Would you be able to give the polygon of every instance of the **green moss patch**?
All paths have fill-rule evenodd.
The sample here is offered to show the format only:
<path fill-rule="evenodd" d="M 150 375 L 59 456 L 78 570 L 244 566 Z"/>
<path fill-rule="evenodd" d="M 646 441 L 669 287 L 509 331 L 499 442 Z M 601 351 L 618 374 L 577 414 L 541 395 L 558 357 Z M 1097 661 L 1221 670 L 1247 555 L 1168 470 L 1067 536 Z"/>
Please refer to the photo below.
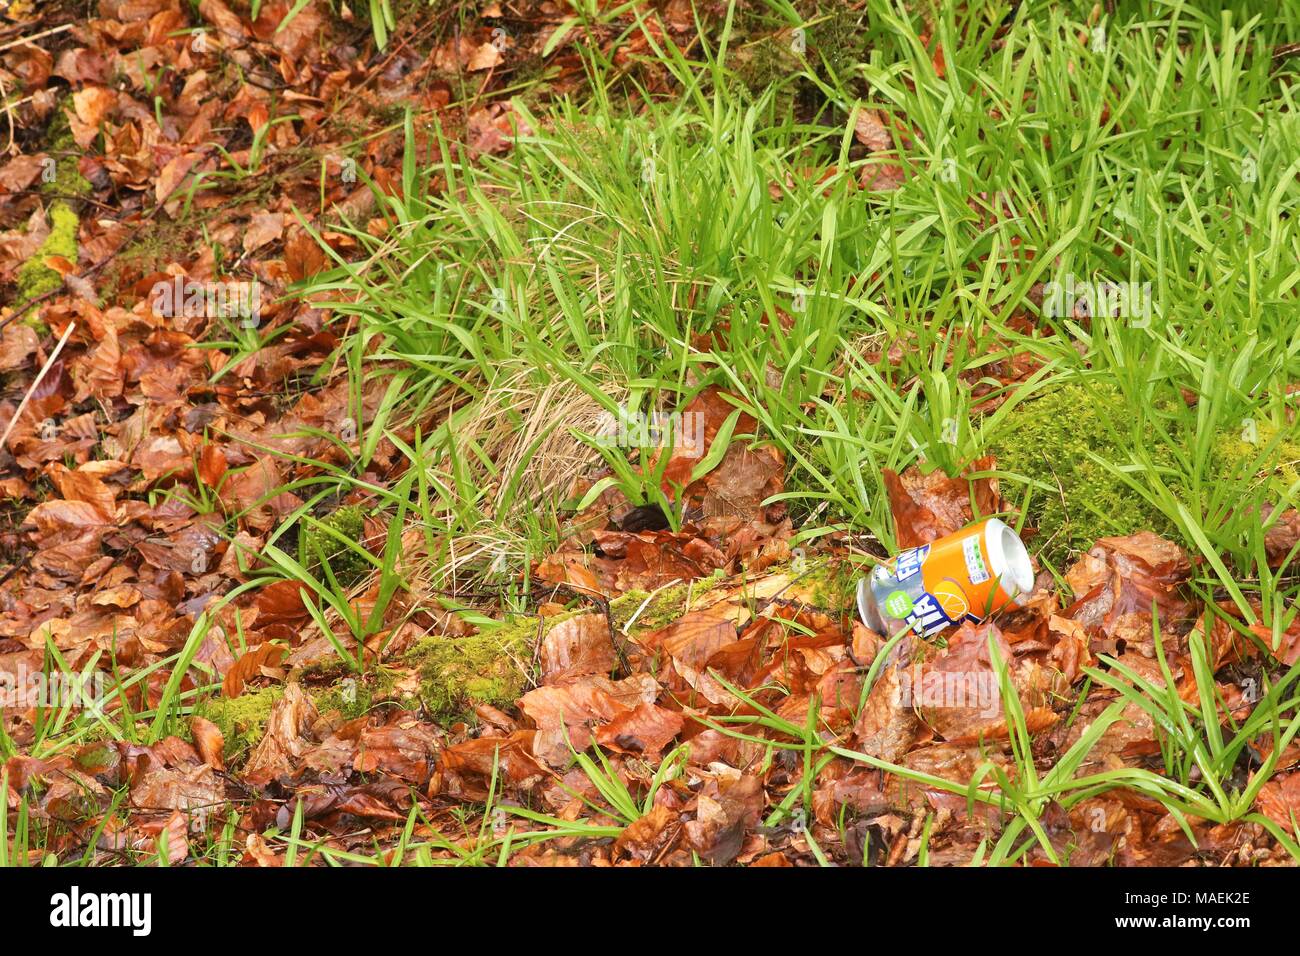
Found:
<path fill-rule="evenodd" d="M 475 704 L 484 703 L 500 708 L 511 708 L 530 687 L 534 676 L 533 660 L 540 638 L 557 624 L 578 615 L 593 613 L 593 607 L 586 605 L 550 617 L 518 616 L 469 636 L 430 635 L 417 643 L 403 656 L 402 664 L 416 669 L 421 679 L 420 702 L 439 720 L 448 722 L 469 717 Z M 615 632 L 633 623 L 633 632 L 651 631 L 672 623 L 717 585 L 719 578 L 708 578 L 663 589 L 655 593 L 632 590 L 609 602 L 609 618 Z"/>
<path fill-rule="evenodd" d="M 1260 423 L 1255 426 L 1253 436 L 1248 434 L 1244 424 L 1240 430 L 1226 430 L 1219 435 L 1213 447 L 1212 462 L 1213 474 L 1224 480 L 1246 479 L 1252 483 L 1266 483 L 1275 494 L 1282 494 L 1300 479 L 1300 441 L 1295 440 L 1294 433 L 1280 435 L 1277 427 L 1268 423 Z"/>
<path fill-rule="evenodd" d="M 54 176 L 50 179 L 42 178 L 39 188 L 49 203 L 47 215 L 50 231 L 47 237 L 17 273 L 16 303 L 20 304 L 58 290 L 64 284 L 61 274 L 44 263 L 48 256 L 60 256 L 76 264 L 78 256 L 79 198 L 89 196 L 93 191 L 92 185 L 80 172 L 77 157 L 82 154 L 74 139 L 65 113 L 61 109 L 55 111 L 54 118 L 46 132 L 46 151 L 55 161 Z M 24 321 L 39 326 L 39 319 L 33 313 Z"/>
<path fill-rule="evenodd" d="M 448 721 L 466 717 L 475 704 L 482 703 L 497 707 L 510 707 L 525 692 L 531 676 L 533 651 L 538 632 L 538 618 L 516 618 L 473 635 L 460 637 L 434 635 L 421 640 L 405 655 L 404 662 L 416 668 L 421 680 L 420 694 L 423 705 L 438 719 Z"/>
<path fill-rule="evenodd" d="M 1003 495 L 1017 505 L 1025 500 L 1026 485 L 1014 475 L 1034 481 L 1028 507 L 1028 523 L 1040 529 L 1037 538 L 1029 542 L 1031 549 L 1059 570 L 1099 537 L 1151 530 L 1194 548 L 1194 542 L 1183 540 L 1173 523 L 1110 468 L 1091 458 L 1093 454 L 1117 466 L 1131 462 L 1133 437 L 1128 431 L 1131 414 L 1118 390 L 1112 385 L 1074 383 L 1053 389 L 1014 408 L 990 437 L 985 450 L 997 456 L 998 470 L 1007 473 L 1002 482 Z M 1221 430 L 1212 445 L 1207 474 L 1225 482 L 1240 482 L 1243 496 L 1265 482 L 1278 497 L 1300 479 L 1300 444 L 1291 433 L 1279 434 L 1277 427 L 1261 421 L 1251 430 L 1244 425 Z M 1184 490 L 1177 477 L 1182 468 L 1165 442 L 1152 441 L 1144 446 L 1158 467 L 1171 469 L 1163 476 L 1171 491 L 1182 498 Z"/>
<path fill-rule="evenodd" d="M 319 714 L 326 716 L 337 713 L 338 717 L 345 721 L 364 715 L 377 703 L 394 697 L 395 677 L 390 671 L 380 668 L 364 675 L 347 674 L 324 688 L 309 691 Z"/>
<path fill-rule="evenodd" d="M 224 754 L 228 763 L 244 759 L 264 736 L 267 722 L 273 705 L 284 696 L 283 686 L 272 686 L 263 689 L 242 694 L 234 698 L 218 697 L 204 702 L 197 709 L 197 714 L 212 721 L 222 732 L 224 739 Z"/>
<path fill-rule="evenodd" d="M 811 593 L 811 603 L 818 608 L 837 609 L 854 606 L 857 579 L 862 574 L 850 561 L 818 561 L 802 572 L 798 572 L 795 580 L 798 587 Z"/>
<path fill-rule="evenodd" d="M 849 80 L 868 55 L 869 47 L 860 14 L 848 4 L 821 5 L 807 25 L 796 32 L 782 18 L 771 16 L 770 11 L 739 13 L 736 22 L 737 40 L 729 54 L 728 66 L 741 86 L 756 98 L 770 89 L 776 88 L 775 111 L 777 115 L 789 115 L 798 100 L 815 107 L 823 98 L 816 84 L 802 74 L 809 68 L 825 80 Z"/>
<path fill-rule="evenodd" d="M 685 614 L 692 608 L 724 578 L 715 572 L 714 576 L 699 579 L 661 589 L 653 593 L 640 590 L 629 591 L 611 601 L 609 608 L 611 624 L 615 630 L 623 630 L 629 622 L 633 622 L 633 632 L 651 631 L 667 626 Z"/>
<path fill-rule="evenodd" d="M 50 232 L 31 258 L 22 265 L 17 274 L 17 302 L 20 304 L 59 289 L 63 283 L 61 274 L 46 264 L 45 259 L 50 256 L 61 256 L 75 263 L 78 255 L 77 237 L 79 224 L 78 216 L 65 201 L 55 201 L 49 209 Z"/>
<path fill-rule="evenodd" d="M 84 154 L 73 137 L 66 113 L 61 109 L 55 112 L 55 117 L 47 131 L 48 142 L 47 151 L 55 161 L 55 175 L 52 181 L 42 182 L 41 193 L 55 197 L 88 197 L 93 191 L 93 186 L 80 172 L 78 157 Z"/>
<path fill-rule="evenodd" d="M 1163 514 L 1109 468 L 1089 456 L 1096 455 L 1116 465 L 1127 464 L 1132 457 L 1123 430 L 1129 417 L 1122 396 L 1114 386 L 1091 383 L 1066 385 L 1026 401 L 1012 410 L 985 447 L 997 457 L 998 470 L 1034 482 L 1029 488 L 1028 523 L 1038 528 L 1038 536 L 1029 543 L 1031 550 L 1058 569 L 1100 537 L 1147 529 L 1168 535 L 1172 527 Z M 1025 500 L 1026 485 L 1012 477 L 1002 478 L 1002 493 L 1016 505 Z M 1151 453 L 1159 458 L 1163 450 L 1152 446 Z"/>
<path fill-rule="evenodd" d="M 306 527 L 304 537 L 308 567 L 314 569 L 320 568 L 322 559 L 327 562 L 336 579 L 346 587 L 358 582 L 372 566 L 363 555 L 332 534 L 331 530 L 359 547 L 364 531 L 364 512 L 359 506 L 343 506 L 319 521 L 323 527 Z"/>

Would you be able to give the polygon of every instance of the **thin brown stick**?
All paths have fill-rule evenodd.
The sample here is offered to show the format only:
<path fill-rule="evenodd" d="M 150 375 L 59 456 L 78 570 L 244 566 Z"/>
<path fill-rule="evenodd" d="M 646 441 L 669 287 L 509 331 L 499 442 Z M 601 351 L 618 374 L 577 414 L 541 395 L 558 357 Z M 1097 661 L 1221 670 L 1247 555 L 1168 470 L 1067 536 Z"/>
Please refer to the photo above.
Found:
<path fill-rule="evenodd" d="M 0 438 L 0 450 L 4 447 L 7 440 L 25 409 L 33 393 L 40 384 L 67 342 L 76 325 L 75 321 L 70 323 L 24 396 L 3 434 Z"/>
<path fill-rule="evenodd" d="M 69 23 L 43 31 L 34 35 L 21 37 L 0 45 L 0 52 L 28 43 L 32 43 L 36 40 L 71 29 L 73 24 Z"/>

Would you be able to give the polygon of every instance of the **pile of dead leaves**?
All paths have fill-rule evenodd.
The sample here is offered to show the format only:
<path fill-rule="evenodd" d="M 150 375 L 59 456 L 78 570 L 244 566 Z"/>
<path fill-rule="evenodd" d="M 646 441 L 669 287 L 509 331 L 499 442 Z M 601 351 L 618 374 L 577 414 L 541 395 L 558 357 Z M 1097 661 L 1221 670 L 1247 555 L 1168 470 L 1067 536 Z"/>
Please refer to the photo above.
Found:
<path fill-rule="evenodd" d="M 573 764 L 574 754 L 596 745 L 617 777 L 642 793 L 667 757 L 686 744 L 683 770 L 656 789 L 652 806 L 611 843 L 565 840 L 527 851 L 549 861 L 569 853 L 585 862 L 689 864 L 694 854 L 718 862 L 810 865 L 820 852 L 836 859 L 860 859 L 864 845 L 884 863 L 901 864 L 916 858 L 920 822 L 930 817 L 930 862 L 964 863 L 1006 822 L 988 806 L 969 813 L 965 797 L 842 757 L 831 758 L 812 775 L 794 751 L 798 736 L 778 728 L 813 726 L 820 739 L 905 769 L 963 783 L 990 763 L 1015 778 L 997 672 L 1004 665 L 1034 741 L 1034 757 L 1049 767 L 1119 694 L 1096 686 L 1079 698 L 1085 671 L 1104 655 L 1162 687 L 1156 640 L 1184 700 L 1197 699 L 1188 641 L 1206 616 L 1186 588 L 1192 564 L 1179 547 L 1147 532 L 1102 540 L 1068 573 L 1073 599 L 1063 603 L 1045 574 L 1024 607 L 995 621 L 964 624 L 937 645 L 907 636 L 876 662 L 886 642 L 837 608 L 820 608 L 795 574 L 784 571 L 724 583 L 706 592 L 667 627 L 613 632 L 600 612 L 573 617 L 551 628 L 540 648 L 541 684 L 518 702 L 523 719 L 448 749 L 449 767 L 433 785 L 436 793 L 481 799 L 491 770 L 490 754 L 510 752 L 499 766 L 509 794 L 562 820 L 617 820 L 592 811 L 603 799 L 590 774 Z M 1194 824 L 1194 845 L 1159 803 L 1121 789 L 1069 808 L 1050 808 L 1043 820 L 1056 855 L 1075 864 L 1121 863 L 1249 862 L 1285 857 L 1258 826 Z M 911 473 L 890 478 L 900 536 L 922 543 L 970 522 L 971 498 L 997 503 L 996 486 Z M 1210 638 L 1224 719 L 1242 720 L 1249 710 L 1248 676 L 1277 662 L 1216 614 Z M 1090 752 L 1080 773 L 1127 765 L 1160 770 L 1158 733 L 1146 712 L 1132 703 Z M 1262 792 L 1258 808 L 1285 826 L 1292 777 L 1286 772 Z M 792 790 L 810 792 L 812 817 L 775 811 Z M 864 678 L 874 663 L 879 674 L 864 696 Z"/>
<path fill-rule="evenodd" d="M 5 799 L 51 829 L 47 852 L 125 861 L 162 850 L 174 864 L 198 857 L 233 814 L 248 865 L 279 865 L 284 851 L 262 835 L 302 811 L 306 836 L 328 849 L 363 852 L 395 845 L 417 805 L 413 837 L 448 855 L 473 852 L 484 801 L 493 800 L 490 839 L 520 836 L 511 863 L 810 865 L 822 860 L 905 864 L 916 859 L 925 828 L 931 863 L 966 863 L 1006 822 L 998 810 L 879 766 L 965 783 L 980 770 L 986 793 L 1017 773 L 999 693 L 1002 671 L 1019 699 L 1037 760 L 1049 767 L 1119 695 L 1084 678 L 1106 658 L 1160 687 L 1169 674 L 1181 699 L 1199 700 L 1191 642 L 1206 638 L 1223 721 L 1248 715 L 1264 674 L 1300 658 L 1300 624 L 1276 640 L 1229 602 L 1206 609 L 1187 587 L 1193 565 L 1180 548 L 1149 533 L 1100 540 L 1066 575 L 1067 595 L 1045 574 L 1024 607 L 991 621 L 968 622 L 936 643 L 875 635 L 852 617 L 844 591 L 824 584 L 833 564 L 863 557 L 838 544 L 818 556 L 819 580 L 790 561 L 791 522 L 779 503 L 787 463 L 744 414 L 714 467 L 697 473 L 736 406 L 710 387 L 682 410 L 703 419 L 703 443 L 664 450 L 662 490 L 679 510 L 681 523 L 611 487 L 574 521 L 572 538 L 536 566 L 535 580 L 574 606 L 539 622 L 535 682 L 508 711 L 479 704 L 475 722 L 440 726 L 411 698 L 408 673 L 361 717 L 320 711 L 296 669 L 320 660 L 297 583 L 282 581 L 242 595 L 218 611 L 193 660 L 234 699 L 250 686 L 284 685 L 251 752 L 230 758 L 220 729 L 202 716 L 179 721 L 153 745 L 93 740 L 46 758 L 29 755 L 38 733 L 35 709 L 6 708 Z M 162 663 L 184 645 L 200 614 L 248 578 L 249 564 L 300 499 L 276 490 L 309 471 L 296 462 L 343 455 L 337 444 L 311 436 L 349 417 L 372 415 L 380 396 L 367 391 L 358 410 L 337 375 L 303 392 L 338 343 L 326 312 L 283 293 L 330 262 L 299 217 L 345 258 L 356 242 L 336 226 L 344 219 L 383 234 L 369 180 L 390 193 L 400 178 L 401 136 L 384 117 L 411 108 L 420 157 L 434 160 L 442 142 L 471 156 L 509 151 L 522 121 L 498 92 L 547 52 L 557 93 L 580 77 L 580 58 L 554 36 L 567 19 L 555 4 L 485 4 L 473 27 L 372 49 L 365 27 L 334 16 L 323 4 L 267 0 L 253 13 L 216 0 L 101 0 L 90 18 L 48 4 L 48 39 L 0 49 L 0 79 L 17 96 L 11 147 L 0 167 L 0 282 L 9 286 L 49 235 L 51 206 L 64 201 L 78 214 L 76 255 L 47 257 L 63 283 L 37 303 L 14 303 L 1 315 L 0 496 L 21 503 L 0 527 L 0 676 L 39 673 L 51 647 L 73 668 L 140 674 L 114 706 L 153 709 L 174 676 Z M 1257 825 L 1192 823 L 1195 845 L 1159 803 L 1120 788 L 1042 817 L 1055 854 L 1074 863 L 1272 862 L 1282 851 Z M 900 544 L 922 544 L 1005 507 L 994 481 L 913 470 L 885 476 Z M 158 314 L 149 297 L 157 282 L 258 282 L 268 345 L 244 355 L 207 316 Z M 673 0 L 632 30 L 625 20 L 592 29 L 612 62 L 630 73 L 653 43 L 693 44 L 691 5 Z M 1132 704 L 1092 750 L 1082 771 L 1128 766 L 1161 772 L 1159 728 Z M 853 133 L 866 154 L 864 189 L 894 189 L 908 176 L 894 153 L 915 131 L 878 111 L 860 112 Z M 394 604 L 367 662 L 385 664 L 417 634 L 463 635 L 474 628 L 456 615 Z M 1289 831 L 1300 803 L 1299 750 L 1289 747 L 1256 807 Z M 1294 547 L 1297 523 L 1288 512 L 1266 542 L 1271 559 Z M 988 370 L 1003 385 L 1033 373 L 1022 352 Z M 540 816 L 599 829 L 600 836 L 549 838 Z M 395 455 L 381 442 L 365 480 L 390 482 Z M 608 600 L 634 591 L 651 595 L 629 618 L 611 615 Z M 671 609 L 642 617 L 657 592 L 694 581 Z M 354 149 L 345 128 L 382 129 Z M 830 753 L 831 745 L 867 755 L 875 766 Z M 1261 737 L 1250 757 L 1262 760 L 1275 744 Z M 48 132 L 67 128 L 57 156 Z M 806 761 L 807 736 L 824 749 Z"/>
<path fill-rule="evenodd" d="M 265 825 L 284 825 L 294 801 L 303 800 L 308 829 L 337 849 L 361 846 L 374 830 L 399 828 L 415 800 L 424 814 L 416 836 L 438 833 L 456 806 L 496 800 L 491 833 L 536 834 L 547 830 L 536 815 L 607 829 L 605 838 L 568 837 L 519 843 L 512 864 L 690 865 L 697 857 L 721 864 L 812 865 L 820 857 L 901 865 L 915 860 L 925 819 L 930 863 L 964 863 L 1007 822 L 995 808 L 891 772 L 837 755 L 806 765 L 794 730 L 811 726 L 817 738 L 915 773 L 963 783 L 989 764 L 1015 778 L 997 674 L 1004 666 L 1034 740 L 1034 757 L 1049 767 L 1119 695 L 1094 685 L 1080 700 L 1084 670 L 1105 656 L 1163 687 L 1155 637 L 1182 698 L 1196 699 L 1189 643 L 1207 617 L 1186 588 L 1192 565 L 1180 548 L 1150 533 L 1101 540 L 1068 574 L 1072 598 L 1059 597 L 1045 574 L 1025 607 L 988 623 L 968 622 L 936 644 L 905 636 L 886 653 L 885 636 L 869 632 L 841 607 L 818 607 L 818 593 L 786 566 L 704 587 L 664 626 L 615 625 L 602 609 L 565 616 L 545 629 L 537 650 L 538 684 L 519 699 L 515 715 L 480 706 L 478 727 L 436 728 L 417 711 L 383 710 L 347 722 L 318 712 L 294 682 L 274 706 L 265 737 L 236 775 L 228 777 L 211 726 L 194 725 L 195 747 L 171 738 L 151 748 L 99 747 L 52 763 L 18 762 L 10 774 L 47 779 L 57 801 L 129 779 L 138 827 L 115 839 L 141 840 L 158 830 L 183 830 L 205 808 L 243 797 L 247 863 L 275 864 L 280 856 L 257 835 Z M 1049 807 L 1041 822 L 1057 856 L 1074 864 L 1259 863 L 1280 859 L 1282 851 L 1256 824 L 1211 825 L 1192 821 L 1195 845 L 1158 802 L 1118 788 L 1069 808 Z M 964 525 L 971 491 L 963 478 L 940 482 L 904 473 L 899 528 L 920 539 Z M 1210 644 L 1223 716 L 1241 721 L 1251 706 L 1244 675 L 1272 665 L 1268 654 L 1228 623 L 1226 614 L 1213 616 Z M 1160 769 L 1158 732 L 1142 709 L 1132 704 L 1091 750 L 1080 773 L 1126 765 Z M 1298 753 L 1283 757 L 1283 772 L 1261 791 L 1258 809 L 1288 827 Z M 575 754 L 598 754 L 603 771 L 643 800 L 632 819 Z M 993 775 L 985 774 L 982 790 L 996 793 Z M 512 816 L 513 807 L 528 807 L 536 816 Z M 1034 848 L 1029 859 L 1046 862 L 1045 850 Z"/>

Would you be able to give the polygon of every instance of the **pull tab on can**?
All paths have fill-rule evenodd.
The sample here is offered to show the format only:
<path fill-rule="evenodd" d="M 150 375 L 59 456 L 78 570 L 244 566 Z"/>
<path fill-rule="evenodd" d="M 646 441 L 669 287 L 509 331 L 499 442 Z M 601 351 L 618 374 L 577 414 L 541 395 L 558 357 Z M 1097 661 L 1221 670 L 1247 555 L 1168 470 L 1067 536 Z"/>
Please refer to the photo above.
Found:
<path fill-rule="evenodd" d="M 1034 586 L 1034 574 L 1029 554 L 1016 532 L 999 519 L 990 518 L 917 548 L 909 549 L 876 566 L 868 576 L 859 581 L 857 592 L 858 609 L 864 624 L 881 635 L 891 636 L 906 627 L 925 638 L 968 619 L 978 621 L 1009 607 L 1023 606 Z"/>

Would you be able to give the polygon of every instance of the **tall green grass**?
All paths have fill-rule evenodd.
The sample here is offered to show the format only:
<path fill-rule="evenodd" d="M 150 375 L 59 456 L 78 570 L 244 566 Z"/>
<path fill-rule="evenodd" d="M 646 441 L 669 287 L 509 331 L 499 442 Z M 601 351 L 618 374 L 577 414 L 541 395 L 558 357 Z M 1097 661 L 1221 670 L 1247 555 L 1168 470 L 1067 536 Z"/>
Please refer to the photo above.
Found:
<path fill-rule="evenodd" d="M 1079 39 L 1089 28 L 1050 8 L 1023 6 L 1003 33 L 999 8 L 936 13 L 932 29 L 944 52 L 943 76 L 920 41 L 921 18 L 881 4 L 870 19 L 877 47 L 852 75 L 836 76 L 814 63 L 789 81 L 816 82 L 826 98 L 820 114 L 797 118 L 777 111 L 775 89 L 754 101 L 737 93 L 727 69 L 729 30 L 695 62 L 668 46 L 654 51 L 681 87 L 673 100 L 611 90 L 596 75 L 589 98 L 562 102 L 546 115 L 523 114 L 530 130 L 506 157 L 468 160 L 446 143 L 436 164 L 408 154 L 400 196 L 383 197 L 392 229 L 382 240 L 354 231 L 369 256 L 317 278 L 309 291 L 339 294 L 335 307 L 357 323 L 348 356 L 356 382 L 391 379 L 388 427 L 457 407 L 429 432 L 419 466 L 435 472 L 447 494 L 447 531 L 504 520 L 519 501 L 489 511 L 480 500 L 484 482 L 518 488 L 521 475 L 498 474 L 480 436 L 459 436 L 457 425 L 494 403 L 505 405 L 498 429 L 513 421 L 500 393 L 568 384 L 609 412 L 681 405 L 706 384 L 720 384 L 761 426 L 753 439 L 780 446 L 791 464 L 786 496 L 797 519 L 817 510 L 822 519 L 805 536 L 843 527 L 894 540 L 879 471 L 920 462 L 954 471 L 977 455 L 1016 402 L 987 417 L 971 416 L 972 391 L 992 363 L 1024 349 L 1045 364 L 1015 399 L 1050 381 L 1091 374 L 1120 388 L 1132 414 L 1120 425 L 1122 456 L 1109 462 L 1171 518 L 1226 588 L 1259 557 L 1258 504 L 1279 491 L 1255 480 L 1256 467 L 1226 476 L 1209 472 L 1208 442 L 1248 417 L 1293 436 L 1284 386 L 1297 372 L 1300 133 L 1293 84 L 1268 56 L 1286 23 L 1211 15 L 1171 3 L 1155 18 L 1105 24 L 1101 47 Z M 1152 284 L 1151 321 L 1095 316 L 1090 323 L 1035 314 L 1030 288 L 1065 277 Z M 895 137 L 895 155 L 862 157 L 852 141 L 852 119 L 866 105 L 882 110 Z M 897 162 L 907 170 L 899 190 L 869 193 L 855 183 L 865 166 Z M 1007 322 L 1028 309 L 1040 332 L 1026 337 Z M 1154 446 L 1168 446 L 1175 464 L 1156 468 Z M 876 358 L 901 344 L 898 361 Z"/>

